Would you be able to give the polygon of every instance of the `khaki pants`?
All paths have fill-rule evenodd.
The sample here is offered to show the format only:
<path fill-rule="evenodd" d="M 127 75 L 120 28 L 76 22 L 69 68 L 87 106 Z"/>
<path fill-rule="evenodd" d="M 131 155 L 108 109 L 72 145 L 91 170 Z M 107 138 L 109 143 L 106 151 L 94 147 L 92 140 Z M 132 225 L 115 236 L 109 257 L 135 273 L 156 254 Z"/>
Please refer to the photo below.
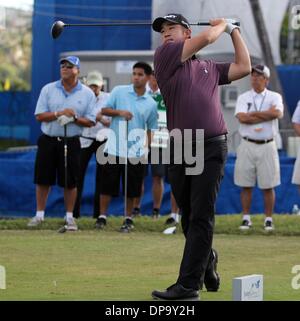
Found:
<path fill-rule="evenodd" d="M 294 166 L 292 179 L 292 183 L 298 185 L 300 185 L 300 148 L 298 151 L 296 160 Z"/>
<path fill-rule="evenodd" d="M 275 142 L 274 141 L 264 144 L 257 144 L 243 139 L 237 150 L 237 156 L 234 173 L 234 183 L 239 186 L 244 187 L 253 187 L 257 184 L 260 189 L 269 189 L 274 187 L 280 185 L 280 169 L 279 158 Z"/>

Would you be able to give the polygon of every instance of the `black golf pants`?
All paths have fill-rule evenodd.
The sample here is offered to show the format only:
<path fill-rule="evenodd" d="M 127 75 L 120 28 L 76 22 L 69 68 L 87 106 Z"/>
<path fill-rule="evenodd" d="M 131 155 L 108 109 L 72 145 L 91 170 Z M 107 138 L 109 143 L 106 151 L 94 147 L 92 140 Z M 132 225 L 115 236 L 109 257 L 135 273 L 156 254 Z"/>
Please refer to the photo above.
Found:
<path fill-rule="evenodd" d="M 186 240 L 178 278 L 177 282 L 187 288 L 199 289 L 202 285 L 212 245 L 214 224 L 215 204 L 221 181 L 224 175 L 224 167 L 227 155 L 227 143 L 224 139 L 223 141 L 216 141 L 204 144 L 204 167 L 203 172 L 199 175 L 193 175 L 187 176 L 186 173 L 187 164 L 172 164 L 172 151 L 171 154 L 171 163 L 168 168 L 168 173 L 172 191 L 175 197 L 177 203 L 182 213 L 182 227 Z"/>

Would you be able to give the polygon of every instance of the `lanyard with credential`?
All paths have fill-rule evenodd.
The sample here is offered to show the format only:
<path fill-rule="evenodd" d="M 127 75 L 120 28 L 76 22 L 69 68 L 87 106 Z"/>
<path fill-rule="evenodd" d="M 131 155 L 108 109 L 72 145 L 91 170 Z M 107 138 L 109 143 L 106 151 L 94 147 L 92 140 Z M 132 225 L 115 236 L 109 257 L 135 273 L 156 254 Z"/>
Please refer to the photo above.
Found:
<path fill-rule="evenodd" d="M 267 92 L 266 92 L 260 104 L 259 109 L 258 109 L 256 105 L 254 96 L 252 97 L 253 99 L 253 104 L 256 111 L 261 111 L 264 101 L 267 95 Z"/>

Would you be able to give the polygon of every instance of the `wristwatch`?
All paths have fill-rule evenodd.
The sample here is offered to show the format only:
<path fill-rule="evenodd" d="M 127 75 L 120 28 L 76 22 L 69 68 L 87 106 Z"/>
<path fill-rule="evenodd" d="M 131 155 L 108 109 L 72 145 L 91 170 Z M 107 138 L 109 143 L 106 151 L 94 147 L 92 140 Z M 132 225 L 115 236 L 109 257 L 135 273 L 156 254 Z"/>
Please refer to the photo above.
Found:
<path fill-rule="evenodd" d="M 74 117 L 74 122 L 76 123 L 78 119 L 78 116 L 76 114 L 72 117 Z"/>

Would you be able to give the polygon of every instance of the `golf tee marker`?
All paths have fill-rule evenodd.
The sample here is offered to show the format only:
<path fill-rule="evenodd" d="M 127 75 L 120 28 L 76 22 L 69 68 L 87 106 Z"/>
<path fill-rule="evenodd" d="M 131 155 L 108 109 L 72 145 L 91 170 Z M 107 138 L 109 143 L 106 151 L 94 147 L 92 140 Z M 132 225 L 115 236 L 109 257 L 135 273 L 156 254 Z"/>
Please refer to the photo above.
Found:
<path fill-rule="evenodd" d="M 6 272 L 5 267 L 0 265 L 0 289 L 6 289 Z"/>
<path fill-rule="evenodd" d="M 263 275 L 262 275 L 252 274 L 254 275 L 249 275 L 241 277 L 234 278 L 232 284 L 233 291 L 232 293 L 233 297 L 233 301 L 263 301 Z"/>

